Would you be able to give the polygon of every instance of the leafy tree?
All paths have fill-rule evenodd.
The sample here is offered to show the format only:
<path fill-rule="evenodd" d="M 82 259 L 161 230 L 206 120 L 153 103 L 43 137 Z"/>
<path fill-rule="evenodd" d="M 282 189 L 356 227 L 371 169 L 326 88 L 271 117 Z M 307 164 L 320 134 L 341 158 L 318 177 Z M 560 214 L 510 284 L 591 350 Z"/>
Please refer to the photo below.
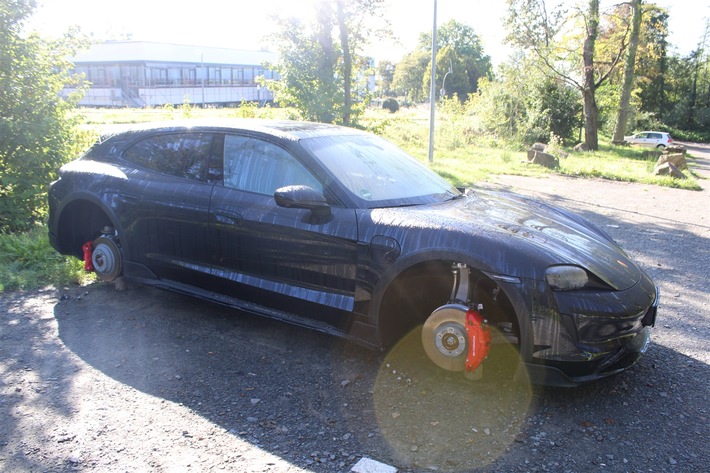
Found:
<path fill-rule="evenodd" d="M 446 93 L 449 98 L 456 95 L 463 101 L 469 94 L 477 91 L 480 78 L 492 78 L 492 66 L 490 57 L 484 53 L 482 42 L 472 27 L 458 22 L 453 19 L 437 28 L 437 63 L 443 67 L 437 68 L 437 83 L 443 83 L 443 77 L 451 67 L 451 71 L 446 80 Z M 431 33 L 422 33 L 419 40 L 418 49 L 430 53 L 431 47 Z M 429 86 L 431 78 L 431 63 L 422 78 L 425 90 L 429 90 Z"/>
<path fill-rule="evenodd" d="M 331 123 L 342 108 L 339 91 L 343 86 L 335 75 L 335 67 L 336 59 L 330 34 L 321 28 L 309 33 L 305 26 L 296 18 L 279 19 L 280 32 L 276 40 L 279 50 L 279 62 L 271 67 L 278 71 L 280 80 L 267 81 L 274 94 L 275 100 L 280 103 L 293 106 L 308 120 Z"/>
<path fill-rule="evenodd" d="M 634 78 L 634 73 L 636 61 L 636 56 L 640 35 L 642 15 L 642 0 L 632 0 L 631 5 L 632 26 L 624 73 L 623 83 L 615 127 L 612 140 L 616 142 L 623 141 L 626 129 L 629 112 L 629 108 Z"/>
<path fill-rule="evenodd" d="M 68 60 L 83 43 L 77 31 L 71 31 L 59 40 L 44 40 L 36 34 L 23 35 L 24 25 L 36 6 L 33 0 L 0 0 L 0 232 L 13 232 L 26 230 L 44 218 L 46 211 L 46 193 L 49 182 L 56 177 L 55 170 L 78 151 L 75 129 L 78 121 L 69 114 L 78 101 L 80 92 L 67 97 L 61 96 L 64 86 L 76 86 L 81 78 L 69 75 L 73 65 Z"/>
<path fill-rule="evenodd" d="M 405 55 L 396 66 L 394 74 L 392 88 L 399 94 L 404 95 L 409 101 L 418 102 L 422 100 L 428 95 L 423 87 L 423 78 L 426 74 L 427 68 L 430 64 L 431 56 L 430 52 L 419 50 L 415 50 Z"/>
<path fill-rule="evenodd" d="M 392 95 L 393 83 L 395 68 L 395 64 L 387 60 L 383 60 L 378 63 L 377 70 L 378 81 L 377 84 L 378 91 L 380 95 L 387 96 Z"/>
<path fill-rule="evenodd" d="M 643 16 L 641 36 L 637 64 L 635 73 L 639 90 L 640 107 L 641 111 L 652 114 L 662 121 L 666 113 L 667 103 L 667 94 L 666 77 L 668 73 L 668 44 L 667 40 L 669 15 L 667 11 L 654 5 L 646 5 Z"/>
<path fill-rule="evenodd" d="M 358 114 L 355 104 L 362 101 L 358 93 L 357 81 L 362 78 L 358 73 L 369 67 L 368 60 L 361 54 L 367 38 L 380 32 L 369 26 L 368 19 L 380 17 L 383 0 L 321 0 L 315 4 L 316 12 L 314 20 L 309 24 L 303 24 L 295 18 L 274 18 L 279 24 L 279 33 L 273 39 L 279 53 L 278 64 L 270 66 L 278 71 L 281 77 L 280 81 L 268 81 L 277 101 L 294 106 L 307 119 L 325 122 L 333 122 L 348 125 L 355 121 Z"/>
<path fill-rule="evenodd" d="M 451 46 L 445 46 L 437 52 L 437 74 L 436 83 L 442 85 L 440 93 L 448 98 L 457 97 L 464 102 L 471 92 L 465 68 L 465 63 Z M 422 86 L 423 90 L 430 90 L 431 72 L 431 63 L 429 60 L 424 74 Z M 479 84 L 477 79 L 476 86 Z"/>
<path fill-rule="evenodd" d="M 598 149 L 599 110 L 596 100 L 596 91 L 607 81 L 621 59 L 627 44 L 627 31 L 615 36 L 617 40 L 613 42 L 606 42 L 604 47 L 596 51 L 598 37 L 604 33 L 605 26 L 600 15 L 599 0 L 587 0 L 586 9 L 578 9 L 568 10 L 559 5 L 550 10 L 545 0 L 508 0 L 509 13 L 506 23 L 508 31 L 507 41 L 529 52 L 539 58 L 540 72 L 550 78 L 556 77 L 577 88 L 583 97 L 585 126 L 585 142 L 588 148 L 594 150 Z"/>
<path fill-rule="evenodd" d="M 580 121 L 581 107 L 579 92 L 561 80 L 540 75 L 529 75 L 524 72 L 535 68 L 532 59 L 523 55 L 519 55 L 500 67 L 498 80 L 481 79 L 478 92 L 472 96 L 471 108 L 479 129 L 497 137 L 529 144 L 536 141 L 548 142 L 552 134 L 561 139 L 570 140 L 574 138 L 574 134 Z"/>

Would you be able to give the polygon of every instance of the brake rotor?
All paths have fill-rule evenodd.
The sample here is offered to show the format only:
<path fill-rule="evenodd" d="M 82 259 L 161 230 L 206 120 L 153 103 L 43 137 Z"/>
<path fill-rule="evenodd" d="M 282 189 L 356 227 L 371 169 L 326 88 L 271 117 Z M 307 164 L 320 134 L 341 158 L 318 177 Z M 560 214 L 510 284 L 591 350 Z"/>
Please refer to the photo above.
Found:
<path fill-rule="evenodd" d="M 422 330 L 422 343 L 427 356 L 438 366 L 449 371 L 464 371 L 465 367 L 468 348 L 467 343 L 467 336 L 465 328 L 467 307 L 455 305 L 441 307 L 433 312 L 424 323 Z"/>
<path fill-rule="evenodd" d="M 96 273 L 102 281 L 110 282 L 114 280 L 121 274 L 122 266 L 121 252 L 115 241 L 111 238 L 102 236 L 93 241 L 92 246 L 91 262 Z"/>

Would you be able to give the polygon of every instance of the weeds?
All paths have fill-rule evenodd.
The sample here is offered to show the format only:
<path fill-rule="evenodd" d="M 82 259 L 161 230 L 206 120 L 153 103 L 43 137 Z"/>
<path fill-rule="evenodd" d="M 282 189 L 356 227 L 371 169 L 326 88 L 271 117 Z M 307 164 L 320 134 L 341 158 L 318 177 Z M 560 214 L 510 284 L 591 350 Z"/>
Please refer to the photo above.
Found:
<path fill-rule="evenodd" d="M 49 285 L 61 286 L 71 284 L 84 284 L 94 280 L 94 276 L 84 272 L 82 262 L 72 257 L 67 257 L 59 254 L 49 245 L 46 227 L 36 227 L 28 232 L 15 234 L 0 234 L 0 293 L 13 290 L 28 290 Z"/>

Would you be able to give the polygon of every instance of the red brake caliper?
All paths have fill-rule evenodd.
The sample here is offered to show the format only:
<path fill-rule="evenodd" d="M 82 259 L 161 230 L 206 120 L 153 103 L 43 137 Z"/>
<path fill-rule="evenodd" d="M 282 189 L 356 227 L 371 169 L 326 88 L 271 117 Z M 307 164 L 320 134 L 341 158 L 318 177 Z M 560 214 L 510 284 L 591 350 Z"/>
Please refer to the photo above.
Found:
<path fill-rule="evenodd" d="M 482 310 L 482 304 L 478 304 L 476 309 L 470 307 L 466 313 L 465 328 L 468 339 L 468 351 L 465 363 L 465 371 L 472 372 L 477 369 L 488 355 L 490 348 L 491 337 L 487 322 L 483 317 L 480 311 Z"/>
<path fill-rule="evenodd" d="M 82 246 L 84 258 L 84 270 L 88 272 L 94 271 L 92 260 L 92 241 L 88 241 Z"/>

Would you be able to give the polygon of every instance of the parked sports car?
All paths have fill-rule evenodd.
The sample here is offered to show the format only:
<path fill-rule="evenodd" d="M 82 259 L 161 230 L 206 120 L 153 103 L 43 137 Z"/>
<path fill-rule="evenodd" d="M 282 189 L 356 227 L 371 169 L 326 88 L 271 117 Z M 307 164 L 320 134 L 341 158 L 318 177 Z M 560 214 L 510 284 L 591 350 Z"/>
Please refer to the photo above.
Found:
<path fill-rule="evenodd" d="M 376 349 L 386 349 L 406 334 L 420 329 L 422 349 L 436 365 L 477 379 L 502 345 L 516 349 L 514 376 L 536 382 L 569 387 L 620 372 L 632 366 L 649 345 L 649 327 L 654 325 L 660 295 L 654 283 L 605 232 L 569 211 L 508 193 L 457 189 L 383 138 L 349 128 L 304 122 L 240 120 L 211 122 L 193 121 L 143 125 L 101 137 L 84 156 L 62 167 L 49 192 L 49 239 L 58 252 L 79 258 L 104 281 L 126 279 L 182 293 L 341 336 Z"/>

